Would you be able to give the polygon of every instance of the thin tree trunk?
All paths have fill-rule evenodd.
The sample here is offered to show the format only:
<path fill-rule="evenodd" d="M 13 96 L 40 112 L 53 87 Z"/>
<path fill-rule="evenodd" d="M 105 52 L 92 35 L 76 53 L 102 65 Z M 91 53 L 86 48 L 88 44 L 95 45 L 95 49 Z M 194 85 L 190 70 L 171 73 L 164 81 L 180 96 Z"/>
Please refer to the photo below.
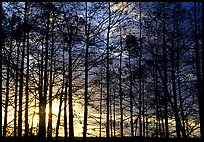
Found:
<path fill-rule="evenodd" d="M 110 87 L 110 120 L 111 132 L 111 136 L 110 134 L 111 138 L 113 136 L 112 133 L 113 135 L 112 130 L 112 96 L 111 92 L 112 94 L 111 90 L 112 91 Z M 110 83 L 111 85 L 111 80 Z"/>
<path fill-rule="evenodd" d="M 178 115 L 177 102 L 177 98 L 176 87 L 175 76 L 175 72 L 174 67 L 175 69 L 174 64 L 174 57 L 173 59 L 174 54 L 173 49 L 174 51 L 173 47 L 172 47 L 170 55 L 171 55 L 171 72 L 172 86 L 173 92 L 174 106 L 174 112 L 176 124 L 176 128 L 177 138 L 180 138 L 181 137 L 180 132 L 180 123 L 179 125 L 180 120 Z"/>
<path fill-rule="evenodd" d="M 68 51 L 69 49 L 68 53 L 69 51 L 69 137 L 70 141 L 73 141 L 74 140 L 74 136 L 73 121 L 73 116 L 74 118 L 73 114 L 73 110 L 72 99 L 72 44 L 71 46 L 72 39 L 70 35 L 71 40 L 70 38 L 70 40 L 68 44 L 69 44 Z"/>
<path fill-rule="evenodd" d="M 62 101 L 63 94 L 64 84 L 64 77 L 63 75 L 62 89 L 60 97 L 60 102 L 59 109 L 57 122 L 56 131 L 56 141 L 58 138 L 59 131 L 60 121 L 61 111 L 63 99 Z"/>
<path fill-rule="evenodd" d="M 182 124 L 183 125 L 181 129 L 183 130 L 181 130 L 183 138 L 186 138 L 185 127 L 185 120 L 183 107 L 182 103 L 182 99 L 180 85 L 180 79 L 179 68 L 177 68 L 177 73 L 178 79 L 177 77 L 178 83 L 178 87 L 179 99 L 181 112 Z"/>
<path fill-rule="evenodd" d="M 16 67 L 17 65 L 16 70 L 16 76 L 15 89 L 15 93 L 14 108 L 14 137 L 18 136 L 16 135 L 17 121 L 17 103 L 18 95 L 18 91 L 19 77 L 18 78 L 19 74 L 18 76 L 19 72 L 19 66 L 18 68 L 19 64 L 19 54 L 20 50 L 19 52 L 20 42 L 19 45 L 17 47 L 17 63 Z"/>
<path fill-rule="evenodd" d="M 23 39 L 23 47 L 22 51 L 21 66 L 20 81 L 19 96 L 19 110 L 18 125 L 18 135 L 20 139 L 22 136 L 22 106 L 23 90 L 23 80 L 24 70 L 24 66 L 25 50 L 26 37 L 27 23 L 27 2 L 25 2 L 24 18 L 24 24 L 23 29 L 24 27 L 23 32 L 24 30 L 23 34 L 24 32 Z"/>
<path fill-rule="evenodd" d="M 176 62 L 177 60 L 176 64 L 177 68 L 176 69 L 177 74 L 178 88 L 179 98 L 181 113 L 182 123 L 183 127 L 181 129 L 183 138 L 186 138 L 185 129 L 185 123 L 184 112 L 182 102 L 181 90 L 180 86 L 181 88 L 180 83 L 180 79 L 179 64 L 179 58 L 180 60 L 179 55 L 179 50 L 180 46 L 179 42 L 180 44 L 179 29 L 179 18 L 177 15 L 176 23 L 177 21 L 176 25 L 177 39 L 177 58 Z M 177 14 L 179 11 L 178 2 L 177 5 Z"/>
<path fill-rule="evenodd" d="M 131 137 L 134 137 L 133 122 L 133 100 L 132 85 L 133 84 L 132 77 L 131 62 L 131 52 L 129 48 L 129 63 L 130 77 L 130 117 L 131 121 L 130 119 L 131 129 Z"/>
<path fill-rule="evenodd" d="M 145 104 L 144 100 L 145 102 L 144 97 L 144 83 L 142 79 L 142 108 L 143 122 L 143 137 L 145 137 L 145 122 L 146 124 L 145 119 Z"/>
<path fill-rule="evenodd" d="M 161 119 L 162 123 L 162 136 L 165 137 L 166 137 L 165 126 L 164 117 L 162 115 L 162 121 Z"/>
<path fill-rule="evenodd" d="M 160 126 L 159 109 L 158 104 L 159 103 L 158 100 L 158 93 L 159 95 L 158 88 L 158 78 L 157 69 L 155 66 L 155 83 L 154 81 L 155 87 L 155 96 L 156 110 L 156 136 L 157 138 L 159 133 L 158 132 L 158 120 L 159 122 L 159 128 Z M 158 49 L 156 46 L 156 53 L 155 62 L 156 66 L 158 63 L 157 59 L 158 53 Z M 160 130 L 161 132 L 161 129 Z"/>
<path fill-rule="evenodd" d="M 33 136 L 32 131 L 33 130 L 34 118 L 36 113 L 35 110 L 32 117 L 32 121 L 30 131 L 30 135 Z M 36 109 L 36 103 L 37 105 L 36 101 L 37 99 L 35 97 L 35 102 L 34 109 Z"/>
<path fill-rule="evenodd" d="M 41 59 L 40 60 L 41 64 L 40 62 L 39 72 L 39 134 L 38 135 L 40 140 L 42 137 L 42 133 L 41 134 L 40 132 L 42 132 L 42 116 L 43 114 L 42 115 L 43 109 L 43 103 L 42 105 L 43 97 L 43 60 L 44 52 L 43 54 L 44 50 L 44 46 L 42 41 Z"/>
<path fill-rule="evenodd" d="M 65 93 L 64 102 L 64 128 L 65 140 L 67 140 L 67 100 L 68 90 L 67 92 L 68 86 L 68 79 L 66 76 L 65 89 L 65 91 L 64 95 Z M 63 52 L 63 67 L 64 73 L 63 71 L 63 76 L 65 76 L 65 47 L 64 45 Z"/>
<path fill-rule="evenodd" d="M 109 69 L 109 41 L 110 27 L 110 17 L 111 19 L 110 15 L 111 17 L 110 13 L 111 15 L 110 6 L 110 1 L 108 4 L 108 12 L 109 10 L 108 15 L 109 18 L 108 23 L 107 40 L 107 98 L 106 102 L 107 108 L 106 123 L 106 137 L 108 140 L 109 136 L 109 82 L 110 78 Z"/>
<path fill-rule="evenodd" d="M 68 86 L 65 86 L 65 46 L 64 44 L 63 51 L 63 56 L 62 54 L 63 58 L 62 65 L 63 70 L 62 68 L 63 75 L 62 84 L 62 89 L 60 97 L 60 102 L 58 116 L 57 124 L 56 129 L 56 139 L 58 139 L 58 135 L 59 131 L 60 121 L 61 111 L 63 99 L 63 94 L 64 94 L 67 92 L 64 93 L 64 88 Z"/>
<path fill-rule="evenodd" d="M 42 121 L 41 128 L 42 126 L 41 132 L 42 140 L 45 140 L 46 138 L 46 106 L 47 94 L 47 90 L 48 86 L 47 88 L 48 78 L 48 72 L 47 70 L 48 66 L 47 68 L 48 64 L 48 58 L 49 42 L 49 31 L 50 19 L 49 21 L 50 17 L 50 3 L 48 2 L 47 20 L 46 31 L 45 52 L 45 63 L 44 78 L 44 90 L 42 105 L 42 118 L 40 119 L 42 119 L 41 123 Z"/>
<path fill-rule="evenodd" d="M 136 127 L 135 125 L 135 138 L 137 135 L 137 130 L 138 118 L 136 118 L 135 123 Z"/>
<path fill-rule="evenodd" d="M 113 92 L 114 94 L 113 93 L 114 97 L 113 95 L 114 99 L 113 97 L 114 101 L 114 109 L 113 107 L 114 115 L 114 125 L 113 123 L 114 131 L 114 139 L 116 136 L 116 116 L 115 103 L 115 92 Z"/>
<path fill-rule="evenodd" d="M 155 66 L 153 68 L 155 73 L 154 77 L 155 76 L 154 84 L 155 86 L 154 85 L 155 89 L 154 87 L 155 91 L 154 89 L 155 93 L 155 97 L 156 109 L 156 136 L 157 138 L 159 134 L 159 130 L 161 135 L 160 117 L 159 116 L 159 104 L 158 106 L 159 100 L 158 102 L 159 97 L 158 84 L 158 74 L 157 70 L 158 60 L 158 47 L 156 47 L 156 51 L 155 62 Z M 158 44 L 158 39 L 157 37 L 156 44 Z M 157 27 L 157 21 L 156 23 L 156 29 Z M 159 122 L 159 127 L 158 124 L 158 120 Z"/>
<path fill-rule="evenodd" d="M 52 23 L 52 38 L 51 36 L 52 40 L 51 54 L 50 65 L 50 83 L 49 90 L 50 88 L 49 93 L 49 109 L 48 124 L 48 140 L 50 141 L 52 138 L 52 90 L 54 79 L 52 79 L 52 73 L 53 67 L 52 69 L 53 64 L 53 60 L 52 57 L 53 59 L 54 49 L 54 34 L 53 36 L 54 23 Z"/>
<path fill-rule="evenodd" d="M 194 21 L 195 19 L 194 23 L 195 27 L 194 28 L 194 33 L 195 47 L 196 63 L 196 68 L 197 84 L 197 88 L 198 102 L 199 106 L 200 122 L 200 127 L 201 139 L 204 140 L 204 123 L 203 118 L 204 120 L 204 114 L 202 110 L 202 103 L 201 105 L 203 98 L 202 100 L 203 96 L 201 93 L 202 89 L 201 82 L 200 64 L 200 58 L 199 53 L 200 55 L 199 44 L 198 37 L 197 22 L 197 9 L 196 2 L 194 2 Z"/>
<path fill-rule="evenodd" d="M 29 87 L 28 89 L 29 82 L 28 84 L 29 80 L 29 34 L 28 25 L 26 30 L 27 34 L 27 54 L 26 52 L 27 56 L 27 63 L 26 67 L 27 65 L 26 76 L 26 86 L 25 90 L 26 94 L 26 101 L 25 116 L 25 136 L 27 139 L 29 130 L 28 117 L 28 107 L 29 93 Z M 27 23 L 26 24 L 27 26 Z"/>
<path fill-rule="evenodd" d="M 120 30 L 120 49 L 121 47 L 120 52 L 120 58 L 119 73 L 119 88 L 120 102 L 120 119 L 121 119 L 120 121 L 121 125 L 120 123 L 121 128 L 120 126 L 121 130 L 120 128 L 121 134 L 121 139 L 123 136 L 123 101 L 122 103 L 123 99 L 122 84 L 122 41 L 121 28 Z"/>
<path fill-rule="evenodd" d="M 175 74 L 175 68 L 174 55 L 175 51 L 174 53 L 174 42 L 173 38 L 171 42 L 171 46 L 172 44 L 171 49 L 170 57 L 171 61 L 171 73 L 172 85 L 173 95 L 174 105 L 174 109 L 173 107 L 175 118 L 176 124 L 176 128 L 177 138 L 180 138 L 181 137 L 180 133 L 181 129 L 180 119 L 178 114 L 177 99 L 176 84 L 175 79 L 176 81 Z M 173 37 L 176 35 L 174 35 L 175 33 L 175 24 L 173 24 Z"/>
<path fill-rule="evenodd" d="M 142 29 L 141 25 L 142 27 L 141 23 L 142 25 L 141 20 L 141 3 L 139 3 L 140 14 L 138 15 L 140 15 L 139 24 L 140 22 L 139 26 L 140 24 L 139 33 L 140 46 L 139 51 L 140 49 L 139 54 L 139 124 L 140 136 L 142 136 L 142 127 L 141 114 L 142 100 L 142 94 L 141 90 L 142 92 L 142 87 L 141 82 L 142 84 L 141 78 L 142 80 L 141 75 L 141 63 L 142 53 L 142 49 L 141 34 L 141 27 Z"/>
<path fill-rule="evenodd" d="M 161 125 L 161 130 L 160 131 L 161 137 L 165 137 L 165 132 L 164 119 L 162 108 L 163 105 L 161 106 L 162 101 L 161 103 L 160 101 L 159 106 L 160 115 Z M 163 99 L 162 98 L 162 100 L 163 100 Z"/>
<path fill-rule="evenodd" d="M 163 9 L 163 20 L 162 25 L 163 23 L 162 27 L 163 37 L 162 41 L 163 39 L 163 52 L 164 68 L 164 105 L 165 109 L 164 107 L 165 113 L 164 111 L 165 119 L 165 132 L 166 138 L 169 138 L 169 134 L 168 119 L 168 89 L 167 82 L 168 84 L 167 71 L 167 63 L 166 59 L 167 61 L 166 57 L 167 53 L 166 55 L 166 36 L 165 38 L 166 34 L 166 27 L 165 23 L 166 25 L 165 18 L 165 9 Z"/>
<path fill-rule="evenodd" d="M 101 76 L 100 77 L 102 78 L 100 79 L 101 81 L 100 80 L 101 84 L 100 97 L 100 132 L 99 136 L 101 139 L 101 135 L 102 123 L 102 102 L 103 88 L 103 82 L 102 81 L 103 77 L 102 74 L 103 76 L 102 71 L 102 66 L 101 68 Z M 102 57 L 102 61 L 103 61 L 103 55 Z M 102 63 L 102 64 L 103 64 L 104 63 Z"/>
<path fill-rule="evenodd" d="M 85 85 L 84 100 L 84 120 L 83 135 L 83 140 L 86 141 L 87 125 L 87 121 L 88 105 L 88 58 L 89 42 L 89 31 L 88 16 L 87 1 L 86 3 L 86 23 L 85 28 L 86 40 L 86 44 L 85 59 Z"/>
<path fill-rule="evenodd" d="M 158 115 L 159 123 L 159 132 L 158 133 L 160 137 L 162 137 L 161 126 L 161 110 L 160 112 L 161 108 L 161 105 L 159 105 L 158 108 L 158 113 L 159 117 Z"/>
<path fill-rule="evenodd" d="M 148 137 L 148 126 L 149 122 L 148 121 L 148 117 L 146 115 L 146 137 Z M 147 115 L 147 111 L 146 109 L 146 113 Z"/>
<path fill-rule="evenodd" d="M 65 91 L 64 105 L 64 128 L 65 140 L 67 140 L 67 100 L 68 90 L 67 92 L 68 86 L 68 80 L 66 77 Z"/>
<path fill-rule="evenodd" d="M 154 89 L 155 89 L 154 94 L 155 92 L 155 99 L 156 107 L 155 111 L 156 117 L 156 137 L 158 137 L 158 106 L 157 102 L 158 104 L 157 100 L 158 98 L 156 92 L 156 87 Z M 155 84 L 154 82 L 155 87 L 156 85 Z"/>

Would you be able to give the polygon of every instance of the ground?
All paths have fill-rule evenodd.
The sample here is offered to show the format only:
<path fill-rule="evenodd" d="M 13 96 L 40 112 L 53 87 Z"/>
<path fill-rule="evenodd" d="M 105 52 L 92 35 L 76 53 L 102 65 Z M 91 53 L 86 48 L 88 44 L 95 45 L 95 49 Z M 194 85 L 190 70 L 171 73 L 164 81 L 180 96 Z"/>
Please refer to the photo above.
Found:
<path fill-rule="evenodd" d="M 108 139 L 104 137 L 102 138 L 88 137 L 87 140 L 89 142 L 99 141 L 103 141 L 120 142 L 122 141 L 127 142 L 133 141 L 138 142 L 201 142 L 201 139 L 197 138 L 180 139 L 174 138 L 164 139 L 166 138 L 156 138 L 144 137 L 146 138 L 142 137 L 135 137 L 133 138 L 129 137 L 119 138 L 121 137 L 111 138 Z M 5 141 L 6 142 L 17 141 L 34 142 L 39 142 L 43 140 L 39 140 L 38 137 L 30 137 L 27 139 L 23 138 L 19 139 L 17 138 L 9 137 L 5 139 L 4 138 L 3 142 Z M 62 142 L 69 141 L 69 140 L 70 139 L 66 140 L 62 137 L 60 137 L 60 139 L 59 137 L 57 141 L 54 137 L 52 141 L 54 141 L 52 142 L 58 141 Z M 81 137 L 76 137 L 75 140 L 76 142 L 83 141 L 83 138 Z M 47 140 L 46 140 L 47 142 L 49 141 Z"/>

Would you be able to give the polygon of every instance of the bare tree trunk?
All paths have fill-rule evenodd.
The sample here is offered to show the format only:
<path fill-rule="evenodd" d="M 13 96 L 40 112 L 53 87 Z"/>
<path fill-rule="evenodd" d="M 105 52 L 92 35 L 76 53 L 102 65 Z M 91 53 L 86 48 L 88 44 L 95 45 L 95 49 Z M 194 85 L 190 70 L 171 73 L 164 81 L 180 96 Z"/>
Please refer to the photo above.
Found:
<path fill-rule="evenodd" d="M 49 81 L 50 79 L 50 83 L 49 90 L 50 88 L 49 93 L 49 109 L 48 124 L 48 140 L 50 141 L 52 138 L 52 90 L 54 79 L 52 79 L 52 74 L 53 66 L 52 68 L 53 64 L 53 60 L 52 57 L 53 59 L 54 49 L 54 34 L 53 36 L 54 23 L 52 23 L 52 38 L 51 36 L 52 40 L 51 54 L 50 65 L 50 77 Z"/>
<path fill-rule="evenodd" d="M 41 64 L 40 62 L 39 73 L 39 88 L 38 92 L 39 90 L 39 133 L 38 135 L 40 140 L 42 136 L 41 137 L 42 133 L 41 134 L 40 132 L 42 132 L 42 126 L 41 128 L 42 122 L 41 123 L 43 115 L 42 112 L 43 114 L 43 103 L 42 105 L 43 97 L 43 60 L 44 52 L 43 54 L 44 50 L 44 46 L 42 41 L 41 59 L 40 60 Z"/>
<path fill-rule="evenodd" d="M 35 110 L 32 117 L 32 121 L 30 130 L 30 134 L 32 137 L 33 134 L 32 133 L 33 129 L 34 119 L 36 113 Z M 37 99 L 35 97 L 35 102 L 34 109 L 36 109 L 36 103 L 37 105 L 36 101 Z"/>
<path fill-rule="evenodd" d="M 176 128 L 177 138 L 180 138 L 181 137 L 180 132 L 180 122 L 179 124 L 180 120 L 178 115 L 177 102 L 177 96 L 176 89 L 175 74 L 174 60 L 173 55 L 174 57 L 174 51 L 172 50 L 174 50 L 172 46 L 170 55 L 171 57 L 171 73 L 172 85 L 173 93 L 174 105 L 174 109 L 173 107 L 174 111 L 175 118 L 176 124 Z M 173 46 L 173 43 L 172 45 Z"/>
<path fill-rule="evenodd" d="M 142 100 L 142 91 L 141 93 L 142 89 L 142 85 L 141 82 L 142 84 L 141 77 L 141 61 L 142 55 L 141 51 L 142 53 L 142 49 L 141 34 L 141 27 L 142 29 L 141 25 L 142 27 L 141 23 L 142 25 L 141 20 L 141 3 L 139 3 L 140 15 L 139 13 L 140 17 L 139 22 L 140 24 L 139 33 L 140 47 L 139 51 L 140 49 L 139 54 L 139 126 L 140 136 L 142 136 L 142 127 L 141 114 Z"/>
<path fill-rule="evenodd" d="M 23 90 L 23 81 L 24 69 L 24 65 L 25 49 L 26 36 L 27 24 L 27 2 L 25 2 L 24 18 L 24 24 L 23 29 L 24 27 L 23 32 L 24 30 L 23 35 L 24 33 L 23 38 L 23 47 L 22 51 L 21 66 L 20 81 L 19 96 L 19 110 L 18 125 L 18 135 L 20 139 L 22 136 L 22 106 Z"/>
<path fill-rule="evenodd" d="M 162 24 L 163 24 L 162 30 L 163 34 L 163 52 L 164 68 L 164 105 L 165 109 L 164 107 L 165 113 L 164 111 L 165 119 L 165 132 L 166 138 L 169 138 L 169 134 L 168 119 L 168 89 L 167 82 L 168 84 L 167 73 L 167 63 L 166 59 L 167 61 L 166 56 L 166 36 L 165 38 L 166 34 L 166 27 L 165 23 L 166 25 L 165 18 L 165 9 L 163 9 L 163 20 Z"/>
<path fill-rule="evenodd" d="M 106 123 L 107 123 L 106 126 L 106 138 L 109 139 L 109 82 L 110 78 L 109 69 L 109 41 L 110 27 L 110 20 L 111 16 L 110 13 L 111 15 L 110 6 L 110 1 L 108 4 L 108 12 L 109 10 L 108 15 L 109 13 L 108 18 L 109 16 L 108 20 L 109 18 L 108 22 L 108 26 L 107 37 L 107 98 L 106 102 L 107 100 L 106 104 L 107 106 L 107 110 Z"/>
<path fill-rule="evenodd" d="M 148 121 L 148 117 L 146 115 L 146 137 L 148 137 L 148 128 L 149 122 Z M 146 109 L 146 113 L 147 115 L 147 111 Z"/>
<path fill-rule="evenodd" d="M 27 54 L 26 52 L 27 56 L 27 63 L 26 67 L 27 65 L 26 76 L 26 86 L 25 90 L 26 94 L 26 104 L 25 108 L 26 106 L 25 111 L 25 136 L 27 139 L 29 130 L 28 117 L 28 107 L 29 93 L 29 86 L 28 88 L 29 82 L 28 84 L 29 80 L 29 34 L 28 25 L 26 30 L 27 34 Z M 28 20 L 28 15 L 27 18 Z M 27 23 L 26 24 L 27 26 Z"/>
<path fill-rule="evenodd" d="M 200 63 L 200 58 L 199 53 L 200 55 L 199 44 L 198 37 L 197 22 L 197 6 L 195 1 L 194 3 L 194 26 L 195 24 L 194 30 L 195 46 L 196 63 L 196 70 L 197 82 L 197 86 L 198 102 L 199 106 L 200 122 L 200 127 L 201 139 L 204 140 L 204 123 L 203 118 L 204 120 L 204 114 L 202 110 L 202 103 L 201 105 L 203 98 L 203 94 L 201 94 L 202 90 L 201 82 Z"/>
<path fill-rule="evenodd" d="M 165 137 L 166 137 L 165 124 L 163 117 L 162 118 L 162 136 Z"/>
<path fill-rule="evenodd" d="M 70 141 L 73 141 L 74 140 L 74 136 L 73 121 L 73 116 L 74 118 L 73 114 L 73 110 L 72 99 L 73 101 L 72 96 L 72 43 L 71 45 L 72 39 L 70 35 L 70 40 L 68 44 L 69 44 L 69 50 L 68 48 L 69 52 L 68 50 L 69 54 L 69 137 Z"/>
<path fill-rule="evenodd" d="M 135 138 L 137 135 L 137 130 L 138 118 L 136 118 L 135 123 L 136 127 L 135 125 Z"/>
<path fill-rule="evenodd" d="M 179 18 L 177 15 L 176 22 L 177 22 L 176 24 L 177 40 L 177 58 L 176 62 L 177 60 L 176 64 L 177 68 L 176 69 L 177 74 L 178 88 L 179 98 L 181 113 L 182 123 L 183 127 L 181 129 L 183 130 L 181 130 L 183 138 L 186 138 L 185 129 L 185 123 L 184 112 L 182 102 L 181 90 L 180 85 L 180 79 L 179 64 L 179 52 L 180 44 L 179 29 Z M 177 2 L 177 14 L 179 11 L 179 7 Z"/>
<path fill-rule="evenodd" d="M 67 92 L 64 93 L 64 88 L 68 86 L 65 86 L 65 46 L 64 44 L 63 51 L 63 56 L 62 54 L 63 58 L 63 62 L 62 60 L 63 64 L 62 62 L 63 65 L 62 66 L 63 70 L 62 68 L 63 74 L 62 85 L 62 89 L 60 97 L 60 102 L 58 116 L 57 124 L 56 129 L 56 139 L 58 139 L 58 135 L 59 131 L 60 121 L 61 111 L 63 99 L 63 94 L 64 94 Z"/>
<path fill-rule="evenodd" d="M 60 122 L 60 118 L 61 114 L 62 102 L 64 101 L 62 101 L 64 86 L 64 76 L 63 74 L 62 88 L 62 89 L 60 97 L 60 102 L 59 109 L 57 122 L 56 131 L 56 141 L 58 138 L 59 130 Z"/>
<path fill-rule="evenodd" d="M 155 111 L 156 117 L 156 137 L 158 137 L 158 119 L 159 121 L 158 112 L 158 103 L 157 99 L 158 99 L 156 88 L 156 84 L 155 86 L 156 83 L 154 83 L 155 87 L 154 90 L 155 88 L 154 94 L 155 92 L 155 103 L 156 107 Z"/>
<path fill-rule="evenodd" d="M 42 55 L 38 56 L 39 61 L 38 65 L 39 63 L 39 69 L 38 73 L 39 71 L 38 77 L 39 75 L 39 85 L 38 89 L 39 99 L 39 125 L 40 123 L 41 124 L 40 120 L 41 122 L 42 112 L 42 95 L 43 87 L 42 89 L 43 81 L 43 47 L 44 49 L 43 41 L 41 47 L 42 45 L 41 54 Z M 40 128 L 41 130 L 40 124 L 39 126 L 39 131 L 41 131 Z M 40 138 L 40 134 L 38 134 L 39 139 Z"/>
<path fill-rule="evenodd" d="M 158 93 L 159 95 L 158 88 L 158 74 L 157 69 L 158 68 L 154 67 L 155 71 L 155 83 L 154 81 L 155 87 L 155 97 L 156 111 L 156 137 L 158 137 L 159 133 L 160 130 L 160 134 L 161 132 L 160 122 L 159 111 L 159 106 L 158 105 L 159 101 L 158 100 L 159 98 Z M 156 46 L 156 50 L 155 65 L 159 64 L 158 63 L 158 58 L 157 60 L 158 56 L 157 58 L 158 54 L 158 49 Z M 159 122 L 159 130 L 158 128 L 158 120 Z"/>
<path fill-rule="evenodd" d="M 18 136 L 16 135 L 17 121 L 17 106 L 18 92 L 19 77 L 18 73 L 19 75 L 19 66 L 18 68 L 19 64 L 19 54 L 20 50 L 19 52 L 20 48 L 19 50 L 20 44 L 19 42 L 19 45 L 17 47 L 17 63 L 16 67 L 17 65 L 16 72 L 16 76 L 15 89 L 15 93 L 14 108 L 14 137 Z"/>
<path fill-rule="evenodd" d="M 89 31 L 88 16 L 87 1 L 86 4 L 86 23 L 85 28 L 86 40 L 86 44 L 85 59 L 85 85 L 84 100 L 84 120 L 83 135 L 83 140 L 86 141 L 87 125 L 87 121 L 88 105 L 88 58 L 89 42 Z"/>
<path fill-rule="evenodd" d="M 165 125 L 164 127 L 165 123 L 164 125 L 164 118 L 163 113 L 160 102 L 159 104 L 160 115 L 161 123 L 161 129 L 160 134 L 161 132 L 161 137 L 165 137 Z"/>
<path fill-rule="evenodd" d="M 121 47 L 120 52 L 120 58 L 119 73 L 119 88 L 120 102 L 120 123 L 121 123 L 120 125 L 121 127 L 120 126 L 121 130 L 120 128 L 121 132 L 121 139 L 123 136 L 123 101 L 122 103 L 123 99 L 122 84 L 122 41 L 121 28 L 120 30 L 120 49 Z"/>
<path fill-rule="evenodd" d="M 130 78 L 129 76 L 130 80 L 130 117 L 131 121 L 130 119 L 131 129 L 131 137 L 134 137 L 133 122 L 133 100 L 132 85 L 133 84 L 132 77 L 131 62 L 131 53 L 129 48 L 129 64 Z"/>
<path fill-rule="evenodd" d="M 64 128 L 65 140 L 67 140 L 67 100 L 68 90 L 67 92 L 68 86 L 68 80 L 66 77 L 65 91 L 64 105 Z"/>
<path fill-rule="evenodd" d="M 162 105 L 158 104 L 158 112 L 159 126 L 158 125 L 159 129 L 158 134 L 161 138 L 162 137 L 162 133 L 161 130 L 162 132 L 161 128 L 162 130 L 161 125 L 161 110 L 160 112 L 161 108 L 161 106 Z M 159 98 L 158 97 L 158 99 L 159 99 Z"/>
<path fill-rule="evenodd" d="M 144 83 L 142 78 L 142 108 L 143 122 L 143 137 L 145 137 L 145 122 L 146 124 L 145 119 L 145 104 L 144 100 L 145 102 L 144 97 Z"/>
<path fill-rule="evenodd" d="M 42 119 L 41 123 L 42 121 L 41 128 L 42 126 L 41 132 L 38 133 L 42 133 L 41 136 L 42 136 L 42 140 L 45 140 L 46 138 L 46 106 L 47 94 L 47 90 L 48 74 L 47 67 L 48 69 L 47 65 L 48 67 L 48 58 L 49 42 L 49 31 L 50 19 L 49 21 L 50 17 L 50 3 L 48 2 L 47 18 L 46 32 L 45 51 L 45 63 L 44 78 L 44 93 L 42 99 L 43 99 L 42 104 L 42 118 L 40 119 Z"/>
<path fill-rule="evenodd" d="M 178 79 L 177 77 L 178 83 L 178 87 L 179 99 L 181 112 L 182 124 L 183 125 L 181 129 L 182 134 L 183 138 L 186 138 L 185 127 L 185 120 L 183 107 L 182 103 L 182 99 L 180 85 L 180 78 L 179 69 L 179 65 L 177 69 L 177 73 Z"/>
<path fill-rule="evenodd" d="M 65 93 L 64 102 L 64 128 L 65 140 L 67 140 L 67 134 L 68 136 L 67 129 L 67 100 L 68 90 L 67 92 L 68 86 L 68 79 L 66 76 L 65 88 L 65 92 L 64 95 Z M 65 76 L 65 47 L 64 45 L 63 52 L 63 76 Z"/>
<path fill-rule="evenodd" d="M 100 97 L 100 132 L 99 136 L 101 139 L 101 135 L 102 123 L 102 102 L 103 88 L 103 79 L 102 81 L 103 77 L 102 68 L 101 66 L 101 74 L 100 78 L 101 76 L 100 80 L 101 84 Z M 103 61 L 103 55 L 102 57 L 102 61 Z M 104 63 L 102 63 L 102 64 L 103 64 Z"/>

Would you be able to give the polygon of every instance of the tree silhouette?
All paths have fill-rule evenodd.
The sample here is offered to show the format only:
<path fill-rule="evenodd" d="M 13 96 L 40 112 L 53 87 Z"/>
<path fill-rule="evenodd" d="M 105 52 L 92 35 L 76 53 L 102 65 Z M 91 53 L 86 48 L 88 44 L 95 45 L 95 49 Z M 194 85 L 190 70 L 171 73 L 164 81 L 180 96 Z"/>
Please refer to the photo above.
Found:
<path fill-rule="evenodd" d="M 147 141 L 183 140 L 190 141 L 203 139 L 203 125 L 202 100 L 203 88 L 202 83 L 203 77 L 202 62 L 202 20 L 201 3 L 175 2 L 170 3 L 162 2 L 155 2 L 147 3 L 137 2 L 131 3 L 125 2 L 1 2 L 1 9 L 2 16 L 1 21 L 1 51 L 0 55 L 1 61 L 1 110 L 2 114 L 1 131 L 1 138 L 6 141 L 11 140 L 38 140 L 42 141 L 63 140 L 68 141 L 80 140 L 84 141 L 95 140 L 126 140 Z"/>

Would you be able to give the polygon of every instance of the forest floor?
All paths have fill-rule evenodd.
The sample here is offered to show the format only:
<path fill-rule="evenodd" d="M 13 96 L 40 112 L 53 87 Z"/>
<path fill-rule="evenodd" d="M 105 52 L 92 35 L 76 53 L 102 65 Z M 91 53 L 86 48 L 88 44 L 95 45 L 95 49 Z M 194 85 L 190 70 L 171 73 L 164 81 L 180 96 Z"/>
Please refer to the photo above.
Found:
<path fill-rule="evenodd" d="M 135 138 L 127 137 L 122 138 L 118 137 L 114 138 L 114 137 L 108 139 L 104 137 L 100 138 L 96 137 L 87 137 L 87 141 L 89 142 L 104 141 L 121 142 L 121 141 L 128 142 L 132 141 L 139 142 L 201 142 L 201 139 L 197 138 L 189 138 L 185 139 L 181 138 L 182 139 L 172 138 L 167 139 L 165 138 L 161 138 L 145 137 L 133 137 Z M 17 142 L 15 141 L 24 142 L 39 142 L 43 140 L 39 140 L 38 137 L 28 137 L 27 139 L 23 137 L 24 138 L 18 139 L 20 138 L 7 137 L 7 138 L 2 141 L 5 142 Z M 59 137 L 57 141 L 54 137 L 52 140 L 54 142 L 62 142 L 69 141 L 69 139 L 65 140 L 63 137 Z M 74 141 L 78 142 L 82 141 L 80 142 L 84 141 L 82 137 L 75 137 Z M 46 142 L 50 141 L 48 140 L 44 141 Z"/>

